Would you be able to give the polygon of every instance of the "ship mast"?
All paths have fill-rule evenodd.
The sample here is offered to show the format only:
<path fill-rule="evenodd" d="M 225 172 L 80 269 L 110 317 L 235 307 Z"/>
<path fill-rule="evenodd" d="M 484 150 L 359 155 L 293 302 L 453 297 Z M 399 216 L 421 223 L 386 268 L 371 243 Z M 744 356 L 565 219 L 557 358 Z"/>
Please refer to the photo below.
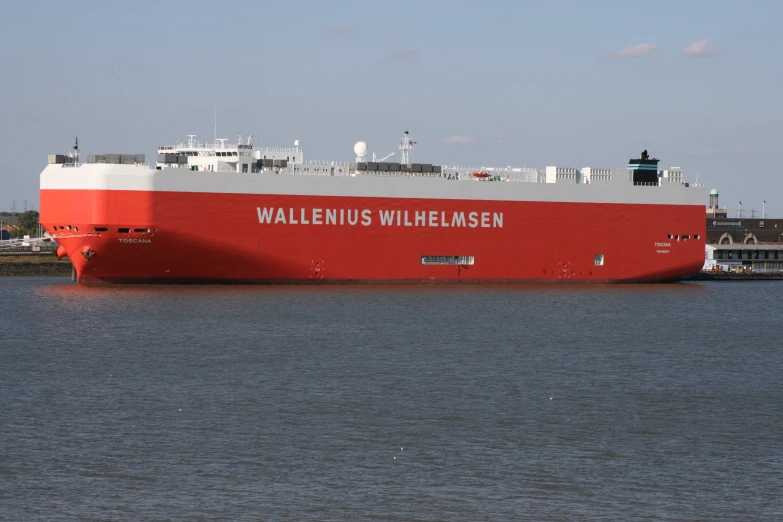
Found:
<path fill-rule="evenodd" d="M 78 137 L 76 137 L 75 140 L 75 145 L 73 146 L 73 150 L 72 155 L 74 165 L 79 163 L 79 152 Z"/>
<path fill-rule="evenodd" d="M 401 141 L 400 148 L 401 153 L 401 157 L 400 164 L 410 164 L 410 158 L 409 154 L 413 146 L 417 143 L 411 139 L 407 130 L 406 130 Z"/>

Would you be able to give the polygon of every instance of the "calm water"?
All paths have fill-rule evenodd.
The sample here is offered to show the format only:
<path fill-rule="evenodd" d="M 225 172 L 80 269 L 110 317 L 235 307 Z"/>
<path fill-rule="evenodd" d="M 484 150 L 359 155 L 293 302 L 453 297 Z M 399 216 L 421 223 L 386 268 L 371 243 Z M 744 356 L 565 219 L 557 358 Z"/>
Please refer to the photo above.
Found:
<path fill-rule="evenodd" d="M 783 519 L 783 334 L 781 324 L 782 282 L 598 287 L 373 288 L 135 287 L 92 289 L 72 285 L 67 278 L 0 278 L 0 520 L 39 520 L 776 520 Z"/>

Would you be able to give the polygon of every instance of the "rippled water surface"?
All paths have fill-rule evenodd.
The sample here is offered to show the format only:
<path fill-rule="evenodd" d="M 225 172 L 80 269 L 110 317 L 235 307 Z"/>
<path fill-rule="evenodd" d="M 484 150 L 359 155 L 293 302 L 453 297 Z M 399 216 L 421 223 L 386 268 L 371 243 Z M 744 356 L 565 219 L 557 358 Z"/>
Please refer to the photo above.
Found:
<path fill-rule="evenodd" d="M 783 520 L 783 282 L 616 286 L 552 286 L 448 288 L 146 287 L 82 288 L 63 278 L 0 278 L 0 519 L 25 520 L 775 520 Z"/>

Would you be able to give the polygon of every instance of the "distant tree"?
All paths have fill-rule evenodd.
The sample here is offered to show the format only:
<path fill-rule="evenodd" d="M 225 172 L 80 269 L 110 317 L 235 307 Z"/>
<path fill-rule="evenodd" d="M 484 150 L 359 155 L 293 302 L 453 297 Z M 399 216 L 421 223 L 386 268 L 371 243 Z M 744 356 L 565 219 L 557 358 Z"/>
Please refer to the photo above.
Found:
<path fill-rule="evenodd" d="M 30 232 L 37 229 L 39 221 L 39 212 L 34 210 L 30 210 L 22 213 L 19 220 L 20 226 L 28 232 Z"/>

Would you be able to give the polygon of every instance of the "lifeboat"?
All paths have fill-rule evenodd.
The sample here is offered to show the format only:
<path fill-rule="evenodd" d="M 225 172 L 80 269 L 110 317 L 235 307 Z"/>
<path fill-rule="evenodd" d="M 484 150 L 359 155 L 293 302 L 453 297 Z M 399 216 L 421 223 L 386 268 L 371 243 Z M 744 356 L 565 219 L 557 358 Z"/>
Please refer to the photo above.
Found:
<path fill-rule="evenodd" d="M 483 179 L 485 179 L 490 177 L 490 174 L 485 172 L 473 172 L 473 176 L 476 178 Z"/>

